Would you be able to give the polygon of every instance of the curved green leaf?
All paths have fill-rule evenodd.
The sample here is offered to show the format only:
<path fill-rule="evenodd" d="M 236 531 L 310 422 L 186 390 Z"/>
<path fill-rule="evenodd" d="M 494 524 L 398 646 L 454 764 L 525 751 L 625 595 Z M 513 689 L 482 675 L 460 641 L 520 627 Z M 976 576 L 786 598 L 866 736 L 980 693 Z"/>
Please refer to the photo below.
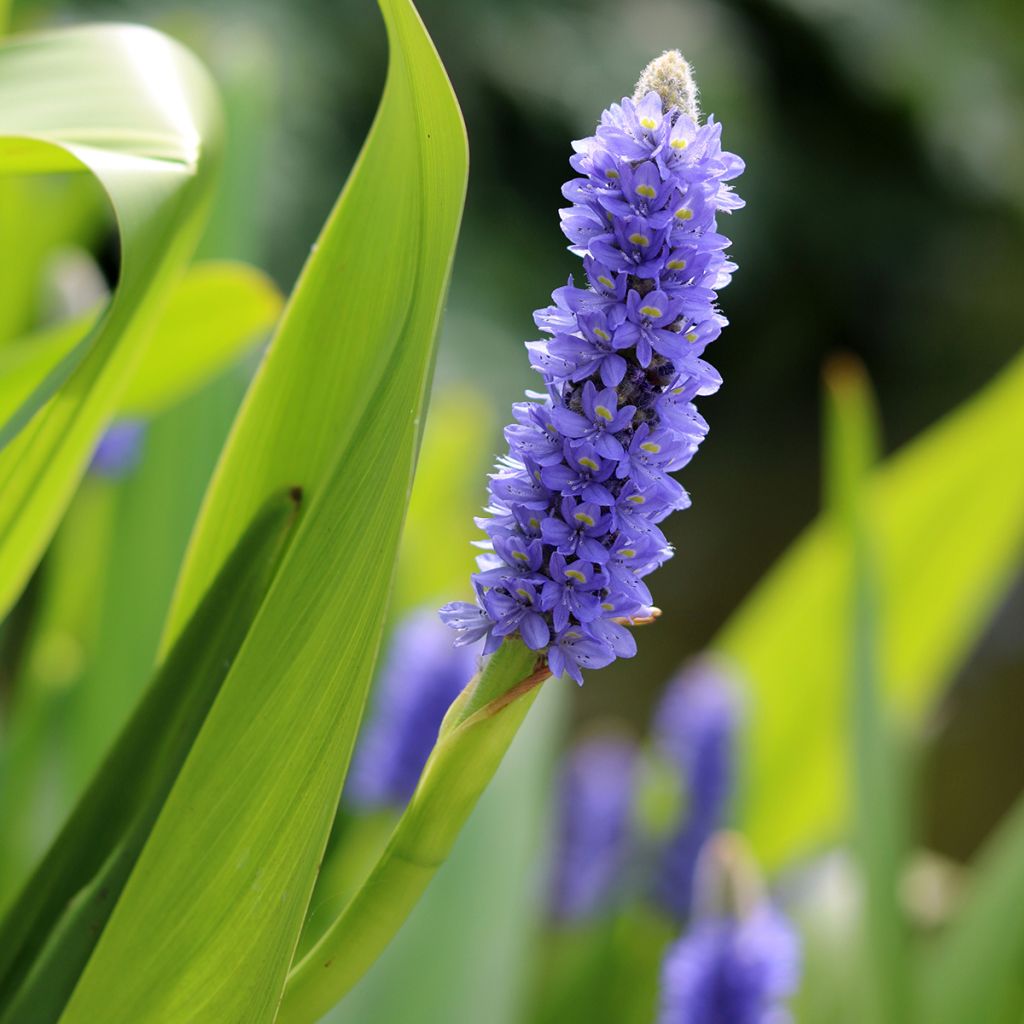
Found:
<path fill-rule="evenodd" d="M 961 664 L 1017 572 L 1024 550 L 1024 359 L 1018 357 L 986 388 L 879 467 L 871 476 L 867 511 L 869 527 L 876 540 L 882 606 L 881 671 L 895 711 L 904 715 L 921 713 Z M 743 825 L 764 861 L 774 867 L 835 837 L 848 817 L 849 797 L 843 738 L 844 595 L 848 577 L 835 521 L 823 517 L 805 532 L 734 615 L 713 646 L 733 658 L 744 671 L 751 690 L 750 740 L 744 772 Z"/>
<path fill-rule="evenodd" d="M 191 545 L 168 634 L 173 639 L 255 507 L 280 486 L 300 485 L 310 501 L 285 562 L 212 709 L 62 1020 L 68 1024 L 112 1018 L 138 1022 L 188 1019 L 270 1021 L 276 1010 L 345 775 L 380 639 L 412 472 L 435 339 L 461 212 L 467 173 L 466 136 L 452 90 L 415 10 L 404 0 L 383 0 L 392 54 L 382 104 L 359 161 L 306 267 L 225 449 Z"/>
<path fill-rule="evenodd" d="M 78 27 L 11 39 L 0 45 L 0 172 L 38 173 L 90 171 L 104 187 L 117 220 L 121 246 L 121 275 L 111 303 L 92 331 L 70 349 L 42 382 L 0 428 L 0 616 L 6 612 L 41 555 L 88 461 L 97 437 L 115 411 L 122 392 L 144 352 L 150 323 L 195 245 L 219 150 L 221 120 L 209 77 L 188 52 L 153 30 L 127 26 Z"/>

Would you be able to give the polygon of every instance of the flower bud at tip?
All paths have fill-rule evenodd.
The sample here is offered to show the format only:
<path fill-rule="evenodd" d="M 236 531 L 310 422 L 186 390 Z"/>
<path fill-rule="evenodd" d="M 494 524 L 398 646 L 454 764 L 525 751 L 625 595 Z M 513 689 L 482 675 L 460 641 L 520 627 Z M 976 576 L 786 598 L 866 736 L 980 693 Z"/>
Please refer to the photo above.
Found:
<path fill-rule="evenodd" d="M 696 122 L 699 116 L 699 109 L 697 99 L 698 92 L 691 66 L 678 50 L 669 50 L 653 60 L 646 66 L 637 83 L 633 97 L 637 102 L 653 90 L 660 95 L 666 113 L 674 105 Z"/>

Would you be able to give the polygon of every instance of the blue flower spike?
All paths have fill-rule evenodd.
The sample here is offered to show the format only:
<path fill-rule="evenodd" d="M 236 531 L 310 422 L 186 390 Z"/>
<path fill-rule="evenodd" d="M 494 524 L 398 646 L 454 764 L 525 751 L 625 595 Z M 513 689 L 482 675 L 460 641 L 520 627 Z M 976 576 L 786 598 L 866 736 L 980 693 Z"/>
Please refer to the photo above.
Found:
<path fill-rule="evenodd" d="M 634 95 L 604 110 L 594 136 L 575 142 L 570 165 L 577 174 L 562 189 L 571 206 L 559 212 L 570 250 L 583 259 L 583 288 L 572 279 L 552 293 L 553 304 L 533 314 L 543 338 L 526 343 L 531 366 L 543 379 L 543 389 L 513 407 L 514 423 L 505 429 L 508 450 L 490 477 L 488 515 L 477 521 L 487 536 L 473 581 L 476 603 L 456 602 L 441 609 L 441 618 L 458 633 L 457 645 L 484 640 L 484 654 L 494 651 L 506 636 L 516 635 L 547 660 L 551 671 L 582 682 L 582 672 L 635 653 L 635 642 L 624 626 L 651 620 L 657 613 L 643 578 L 670 558 L 673 552 L 658 524 L 691 501 L 673 475 L 691 460 L 708 429 L 693 400 L 716 392 L 722 378 L 702 356 L 727 323 L 717 308 L 717 292 L 728 284 L 735 266 L 724 254 L 729 240 L 717 232 L 717 215 L 743 206 L 727 182 L 743 173 L 743 161 L 720 147 L 721 126 L 711 116 L 701 123 L 691 69 L 677 51 L 669 51 L 645 68 Z"/>
<path fill-rule="evenodd" d="M 707 846 L 700 862 L 698 913 L 688 932 L 667 950 L 662 966 L 659 1024 L 789 1024 L 793 1020 L 785 1004 L 798 988 L 801 972 L 801 949 L 798 935 L 786 917 L 763 895 L 757 870 L 740 837 L 720 832 Z"/>

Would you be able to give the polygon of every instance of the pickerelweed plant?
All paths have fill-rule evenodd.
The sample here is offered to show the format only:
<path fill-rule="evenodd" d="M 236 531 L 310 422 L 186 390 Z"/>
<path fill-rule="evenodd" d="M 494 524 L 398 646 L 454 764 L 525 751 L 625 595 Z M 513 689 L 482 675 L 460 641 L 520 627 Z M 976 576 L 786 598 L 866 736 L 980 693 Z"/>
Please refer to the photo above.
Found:
<path fill-rule="evenodd" d="M 490 479 L 487 515 L 478 521 L 487 536 L 473 580 L 477 601 L 446 604 L 441 617 L 458 632 L 458 645 L 484 640 L 484 653 L 492 653 L 508 636 L 519 636 L 529 648 L 545 656 L 552 672 L 582 681 L 582 668 L 599 668 L 637 651 L 625 624 L 652 616 L 652 595 L 642 579 L 673 555 L 658 523 L 691 503 L 682 485 L 669 474 L 686 466 L 709 430 L 693 399 L 716 392 L 722 378 L 702 356 L 727 322 L 716 307 L 717 291 L 728 284 L 735 267 L 724 255 L 730 241 L 717 231 L 717 215 L 743 206 L 727 182 L 742 173 L 743 161 L 720 147 L 721 126 L 711 117 L 700 123 L 691 68 L 675 50 L 652 62 L 641 77 L 634 96 L 606 109 L 594 135 L 574 143 L 573 177 L 562 189 L 571 206 L 561 211 L 561 224 L 575 254 L 582 258 L 586 287 L 579 287 L 572 277 L 533 318 L 546 338 L 526 343 L 533 369 L 542 376 L 544 388 L 513 407 L 514 421 L 504 432 L 509 447 Z"/>
<path fill-rule="evenodd" d="M 362 888 L 290 975 L 278 1021 L 313 1021 L 350 989 L 395 934 L 423 891 L 501 761 L 541 684 L 552 673 L 582 681 L 582 668 L 599 668 L 636 652 L 627 624 L 649 621 L 658 614 L 643 578 L 672 555 L 658 523 L 690 500 L 671 473 L 687 464 L 708 430 L 693 401 L 716 390 L 722 379 L 701 356 L 726 323 L 715 300 L 736 267 L 723 255 L 729 240 L 717 232 L 716 214 L 742 205 L 727 183 L 744 169 L 741 159 L 720 149 L 720 126 L 711 118 L 700 124 L 691 68 L 674 50 L 653 61 L 641 76 L 635 94 L 604 111 L 594 136 L 576 143 L 571 165 L 578 175 L 562 189 L 573 205 L 561 213 L 571 250 L 583 258 L 588 287 L 577 287 L 572 278 L 534 318 L 547 339 L 526 344 L 544 388 L 513 408 L 516 422 L 505 429 L 509 449 L 490 478 L 490 504 L 480 524 L 488 536 L 473 581 L 478 601 L 449 603 L 440 612 L 461 647 L 482 639 L 489 658 L 448 712 L 419 782 L 384 852 Z"/>

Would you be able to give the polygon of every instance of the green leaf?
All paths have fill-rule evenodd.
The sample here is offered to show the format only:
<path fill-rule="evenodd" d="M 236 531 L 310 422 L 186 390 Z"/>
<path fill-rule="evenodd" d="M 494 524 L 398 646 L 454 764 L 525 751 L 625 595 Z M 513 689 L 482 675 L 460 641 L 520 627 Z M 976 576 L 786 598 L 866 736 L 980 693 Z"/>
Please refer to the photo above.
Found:
<path fill-rule="evenodd" d="M 493 776 L 548 674 L 546 668 L 536 672 L 537 655 L 518 640 L 505 640 L 449 710 L 418 785 L 376 866 L 335 922 L 290 974 L 277 1020 L 281 1024 L 313 1024 L 351 989 L 393 938 L 448 855 L 467 818 Z"/>
<path fill-rule="evenodd" d="M 165 37 L 148 29 L 125 26 L 81 27 L 11 39 L 0 45 L 0 173 L 91 172 L 104 188 L 118 222 L 122 272 L 110 306 L 92 331 L 74 345 L 0 430 L 0 616 L 8 610 L 46 546 L 86 466 L 98 436 L 114 412 L 124 389 L 143 355 L 150 325 L 192 250 L 201 227 L 219 147 L 220 127 L 217 105 L 208 76 L 191 55 Z"/>
<path fill-rule="evenodd" d="M 262 271 L 238 262 L 210 261 L 193 265 L 176 287 L 154 329 L 153 337 L 121 400 L 119 410 L 123 415 L 147 417 L 168 409 L 224 370 L 245 351 L 269 332 L 280 314 L 283 300 L 275 284 Z"/>
<path fill-rule="evenodd" d="M 212 379 L 271 329 L 281 310 L 282 299 L 274 283 L 258 269 L 239 263 L 211 261 L 193 265 L 175 286 L 153 328 L 152 338 L 119 403 L 119 413 L 132 417 L 151 417 L 174 405 Z M 98 309 L 0 347 L 0 422 L 12 415 L 59 362 L 88 334 L 102 313 Z"/>
<path fill-rule="evenodd" d="M 282 568 L 199 736 L 63 1018 L 67 1024 L 105 1019 L 144 1021 L 194 1017 L 257 1023 L 273 1019 L 335 811 L 379 645 L 412 472 L 433 349 L 465 191 L 467 160 L 464 126 L 444 71 L 413 7 L 403 0 L 382 3 L 392 49 L 381 107 L 357 165 L 305 269 L 232 433 L 193 538 L 168 631 L 173 640 L 254 508 L 280 486 L 301 485 L 310 502 Z"/>
<path fill-rule="evenodd" d="M 1024 357 L 1018 357 L 995 381 L 872 473 L 866 514 L 876 543 L 882 607 L 881 671 L 895 715 L 912 716 L 924 710 L 964 660 L 1017 571 L 1024 546 L 1024 464 L 1019 456 L 1024 444 Z M 835 521 L 824 517 L 809 528 L 748 598 L 712 645 L 734 659 L 745 673 L 752 694 L 743 778 L 743 827 L 770 868 L 837 836 L 849 814 L 843 738 L 843 591 L 842 544 Z"/>
<path fill-rule="evenodd" d="M 244 536 L 155 678 L 149 690 L 43 860 L 8 909 L 0 926 L 0 1021 L 26 1023 L 56 1020 L 97 938 L 137 855 L 245 636 L 273 576 L 294 519 L 296 498 L 284 494 L 272 498 Z M 26 987 L 18 990 L 44 943 L 73 898 L 100 872 L 96 892 L 72 913 L 73 924 L 45 954 Z"/>
<path fill-rule="evenodd" d="M 851 763 L 854 844 L 864 882 L 864 904 L 859 1019 L 880 1024 L 901 1024 L 910 1020 L 907 933 L 899 901 L 899 886 L 908 851 L 906 831 L 910 805 L 906 797 L 906 773 L 885 706 L 879 653 L 880 621 L 884 610 L 880 607 L 875 559 L 875 543 L 865 512 L 866 485 L 878 455 L 878 427 L 870 387 L 862 367 L 850 357 L 835 358 L 826 369 L 826 478 L 829 494 L 828 504 L 842 526 L 843 574 L 849 596 L 844 610 L 847 626 L 843 653 L 846 659 L 852 741 Z"/>
<path fill-rule="evenodd" d="M 987 1024 L 1016 1024 L 1021 1018 L 1024 995 L 1021 984 L 1024 961 L 1024 916 L 1020 911 L 1024 903 L 1024 800 L 1020 798 L 974 861 L 964 905 L 924 959 L 922 978 L 922 1020 L 930 1024 L 960 1024 L 965 1021 L 983 1021 Z"/>

